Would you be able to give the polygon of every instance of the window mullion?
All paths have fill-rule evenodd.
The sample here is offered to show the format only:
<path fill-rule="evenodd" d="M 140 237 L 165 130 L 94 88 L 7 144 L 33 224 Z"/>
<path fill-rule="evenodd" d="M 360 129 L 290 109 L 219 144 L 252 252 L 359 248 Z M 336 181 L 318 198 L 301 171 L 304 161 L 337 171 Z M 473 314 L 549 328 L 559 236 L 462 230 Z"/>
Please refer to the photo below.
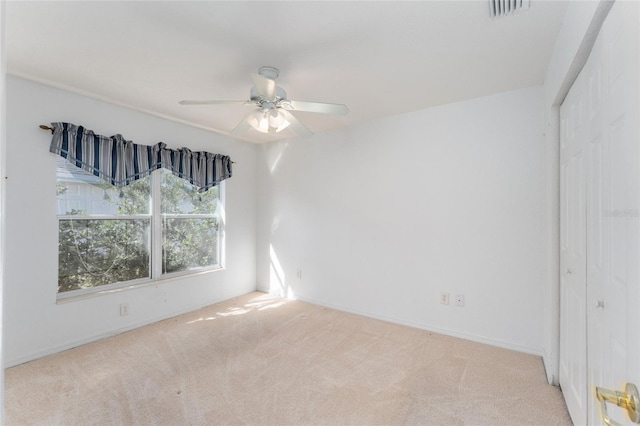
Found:
<path fill-rule="evenodd" d="M 201 214 L 169 213 L 165 213 L 161 215 L 163 219 L 205 219 L 218 218 L 218 215 L 214 213 L 212 214 Z"/>
<path fill-rule="evenodd" d="M 152 251 L 152 278 L 157 279 L 162 275 L 162 229 L 161 194 L 161 188 L 162 178 L 160 170 L 155 170 L 151 176 L 152 202 L 151 211 L 152 209 L 152 233 L 151 237 Z"/>
<path fill-rule="evenodd" d="M 97 214 L 89 215 L 77 215 L 59 215 L 57 216 L 59 220 L 71 220 L 80 221 L 85 220 L 89 221 L 102 220 L 149 220 L 151 216 L 150 214 L 126 215 L 95 215 Z"/>

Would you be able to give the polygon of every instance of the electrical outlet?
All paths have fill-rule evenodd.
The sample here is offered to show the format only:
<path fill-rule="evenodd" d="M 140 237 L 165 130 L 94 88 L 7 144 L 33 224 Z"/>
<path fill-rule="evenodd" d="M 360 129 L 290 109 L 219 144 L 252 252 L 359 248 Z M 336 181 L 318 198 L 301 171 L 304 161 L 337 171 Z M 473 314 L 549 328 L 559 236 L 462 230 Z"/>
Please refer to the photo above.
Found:
<path fill-rule="evenodd" d="M 455 300 L 455 306 L 462 307 L 464 307 L 465 301 L 464 295 L 456 295 Z"/>
<path fill-rule="evenodd" d="M 129 304 L 127 303 L 121 303 L 120 306 L 120 316 L 125 316 L 129 314 Z"/>
<path fill-rule="evenodd" d="M 449 293 L 445 292 L 442 292 L 440 296 L 440 303 L 446 305 L 450 304 L 449 303 Z"/>
<path fill-rule="evenodd" d="M 297 271 L 296 276 L 298 280 L 301 280 L 302 278 L 302 270 L 300 269 L 298 270 Z"/>

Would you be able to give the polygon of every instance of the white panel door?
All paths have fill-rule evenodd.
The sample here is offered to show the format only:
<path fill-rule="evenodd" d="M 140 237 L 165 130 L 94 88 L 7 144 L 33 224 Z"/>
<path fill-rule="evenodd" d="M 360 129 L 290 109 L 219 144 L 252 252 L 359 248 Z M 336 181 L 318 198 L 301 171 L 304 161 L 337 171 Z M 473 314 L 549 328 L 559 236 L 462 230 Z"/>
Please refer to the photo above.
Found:
<path fill-rule="evenodd" d="M 587 387 L 586 293 L 586 187 L 585 154 L 584 150 L 586 99 L 583 88 L 585 85 L 582 73 L 566 98 L 560 110 L 561 152 L 560 166 L 561 200 L 561 258 L 560 297 L 561 310 L 560 323 L 560 348 L 559 381 L 574 424 L 586 424 L 587 404 Z"/>
<path fill-rule="evenodd" d="M 561 173 L 561 262 L 563 274 L 561 281 L 561 326 L 560 383 L 574 424 L 603 424 L 595 394 L 595 386 L 623 390 L 626 382 L 640 384 L 640 145 L 639 34 L 638 30 L 640 13 L 638 2 L 615 2 L 605 21 L 586 64 L 561 107 Z M 582 239 L 572 233 L 584 228 L 585 241 L 585 276 L 575 273 L 581 259 Z M 622 409 L 608 404 L 608 413 L 613 420 L 623 424 L 630 424 Z"/>
<path fill-rule="evenodd" d="M 597 39 L 598 54 L 601 59 L 602 104 L 600 134 L 602 149 L 594 151 L 600 155 L 594 162 L 600 165 L 602 172 L 600 206 L 593 206 L 601 211 L 596 222 L 596 210 L 593 221 L 588 219 L 588 232 L 596 234 L 602 239 L 604 269 L 595 284 L 598 294 L 597 300 L 590 300 L 587 312 L 591 325 L 588 331 L 588 339 L 595 342 L 588 352 L 590 379 L 590 421 L 594 424 L 601 424 L 598 414 L 598 404 L 593 395 L 596 385 L 623 391 L 627 381 L 640 386 L 640 318 L 638 314 L 640 301 L 640 139 L 639 33 L 640 13 L 639 2 L 618 2 L 613 5 Z M 631 424 L 622 410 L 614 406 L 608 406 L 608 412 L 612 419 L 622 424 Z M 588 271 L 588 285 L 592 284 Z"/>
<path fill-rule="evenodd" d="M 608 221 L 605 214 L 609 209 L 608 184 L 610 180 L 609 168 L 610 160 L 607 137 L 603 124 L 603 67 L 601 39 L 598 39 L 582 72 L 586 82 L 587 110 L 586 142 L 587 148 L 587 274 L 587 343 L 588 365 L 587 381 L 589 385 L 602 382 L 604 318 L 605 296 L 605 284 L 608 271 L 609 257 Z M 588 425 L 599 424 L 597 406 L 589 393 L 586 401 L 588 409 Z"/>

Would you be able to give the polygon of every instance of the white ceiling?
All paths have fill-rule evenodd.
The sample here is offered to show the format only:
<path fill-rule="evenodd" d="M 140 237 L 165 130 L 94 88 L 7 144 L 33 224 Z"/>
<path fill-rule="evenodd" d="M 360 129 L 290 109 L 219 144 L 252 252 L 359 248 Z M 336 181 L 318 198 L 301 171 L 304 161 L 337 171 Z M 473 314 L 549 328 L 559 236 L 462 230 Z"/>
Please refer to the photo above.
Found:
<path fill-rule="evenodd" d="M 252 108 L 244 105 L 180 106 L 177 101 L 184 99 L 246 100 L 252 83 L 250 75 L 266 64 L 281 69 L 277 84 L 287 91 L 289 99 L 347 104 L 351 111 L 346 117 L 297 112 L 296 116 L 314 132 L 331 130 L 384 117 L 476 97 L 542 84 L 568 2 L 531 0 L 530 9 L 496 19 L 490 19 L 488 1 L 472 1 L 369 2 L 361 1 L 324 2 L 290 1 L 231 2 L 143 1 L 115 2 L 37 2 L 9 1 L 6 6 L 7 72 L 225 134 L 229 132 Z M 265 135 L 251 130 L 241 138 L 257 143 L 293 137 L 288 129 L 276 135 Z"/>

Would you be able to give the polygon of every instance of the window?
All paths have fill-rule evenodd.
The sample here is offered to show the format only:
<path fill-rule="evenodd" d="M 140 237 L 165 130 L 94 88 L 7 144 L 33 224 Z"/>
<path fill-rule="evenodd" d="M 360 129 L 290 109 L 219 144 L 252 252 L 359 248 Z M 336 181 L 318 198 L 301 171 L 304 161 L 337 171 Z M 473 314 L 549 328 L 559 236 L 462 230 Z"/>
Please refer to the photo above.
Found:
<path fill-rule="evenodd" d="M 219 265 L 220 241 L 218 237 L 219 229 L 219 221 L 217 213 L 219 202 L 219 185 L 203 193 L 198 192 L 193 185 L 181 178 L 175 176 L 170 172 L 162 169 L 153 176 L 159 173 L 162 179 L 160 195 L 160 200 L 162 215 L 162 274 L 209 267 Z"/>
<path fill-rule="evenodd" d="M 186 180 L 177 177 L 165 169 L 155 170 L 152 175 L 137 181 L 121 190 L 74 166 L 62 158 L 57 158 L 57 210 L 59 227 L 58 256 L 58 293 L 75 294 L 80 291 L 90 292 L 99 287 L 103 289 L 134 285 L 165 277 L 221 268 L 221 215 L 222 205 L 219 185 L 201 193 Z"/>

